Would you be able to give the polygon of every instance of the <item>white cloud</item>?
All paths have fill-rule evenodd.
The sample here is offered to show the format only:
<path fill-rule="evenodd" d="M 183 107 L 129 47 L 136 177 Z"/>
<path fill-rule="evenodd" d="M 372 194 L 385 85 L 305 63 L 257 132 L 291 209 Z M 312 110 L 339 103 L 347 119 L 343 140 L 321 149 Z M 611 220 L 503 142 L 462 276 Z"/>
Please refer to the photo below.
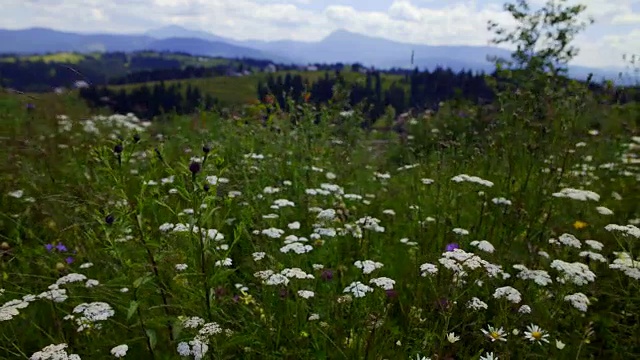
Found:
<path fill-rule="evenodd" d="M 386 1 L 378 0 L 367 0 L 368 8 L 378 11 L 364 10 L 358 6 L 338 5 L 336 1 L 325 0 L 323 9 L 315 2 L 308 0 L 33 0 L 3 0 L 3 5 L 0 26 L 10 28 L 41 26 L 71 31 L 128 33 L 139 32 L 164 25 L 175 24 L 196 30 L 201 30 L 236 39 L 255 39 L 266 40 L 287 39 L 311 41 L 319 40 L 338 28 L 397 41 L 428 44 L 457 44 L 486 45 L 492 35 L 485 29 L 489 19 L 508 25 L 512 20 L 502 9 L 502 1 L 488 0 L 453 0 L 449 1 L 405 0 Z M 637 30 L 640 26 L 640 13 L 632 11 L 640 0 L 589 0 L 588 13 L 596 19 L 596 24 L 574 42 L 582 51 L 576 62 L 583 65 L 599 66 L 622 65 L 621 58 L 623 53 L 640 52 Z M 544 4 L 547 0 L 531 0 L 531 4 Z M 570 0 L 569 4 L 577 4 L 579 0 Z"/>

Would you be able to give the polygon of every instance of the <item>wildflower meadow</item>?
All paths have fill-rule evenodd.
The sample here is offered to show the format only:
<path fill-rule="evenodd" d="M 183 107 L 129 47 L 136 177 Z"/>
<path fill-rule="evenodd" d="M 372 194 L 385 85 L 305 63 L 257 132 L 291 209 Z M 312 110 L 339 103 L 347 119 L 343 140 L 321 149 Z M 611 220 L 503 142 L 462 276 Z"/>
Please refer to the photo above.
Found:
<path fill-rule="evenodd" d="M 266 122 L 253 117 L 229 118 L 214 112 L 169 117 L 163 121 L 144 121 L 131 114 L 91 114 L 74 105 L 72 95 L 60 95 L 55 106 L 36 102 L 27 109 L 20 97 L 1 103 L 0 191 L 0 359 L 632 359 L 640 357 L 640 207 L 640 137 L 638 104 L 616 105 L 590 94 L 584 85 L 573 81 L 559 88 L 549 76 L 528 70 L 531 86 L 499 91 L 499 109 L 486 116 L 475 116 L 478 106 L 445 101 L 437 112 L 417 113 L 407 121 L 407 138 L 402 142 L 394 134 L 363 129 L 360 111 L 347 111 L 339 101 L 320 107 L 304 103 L 288 113 L 274 109 Z"/>

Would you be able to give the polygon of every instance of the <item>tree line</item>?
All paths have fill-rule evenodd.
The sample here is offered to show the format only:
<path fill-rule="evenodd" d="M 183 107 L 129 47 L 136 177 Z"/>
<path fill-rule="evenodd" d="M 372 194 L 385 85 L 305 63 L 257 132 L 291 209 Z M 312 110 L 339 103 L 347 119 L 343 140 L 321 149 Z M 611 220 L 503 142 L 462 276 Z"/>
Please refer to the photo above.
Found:
<path fill-rule="evenodd" d="M 484 79 L 485 74 L 480 72 L 462 71 L 456 73 L 450 69 L 437 68 L 433 71 L 420 71 L 416 68 L 411 72 L 406 72 L 400 80 L 393 81 L 387 87 L 383 86 L 385 74 L 379 71 L 367 71 L 364 81 L 347 84 L 342 73 L 336 70 L 332 77 L 329 72 L 325 72 L 324 76 L 314 82 L 305 81 L 300 74 L 269 75 L 266 80 L 258 83 L 257 88 L 258 98 L 262 101 L 277 101 L 279 106 L 285 110 L 289 110 L 289 100 L 299 103 L 304 101 L 308 101 L 318 104 L 325 103 L 333 97 L 333 90 L 336 85 L 346 86 L 350 90 L 349 103 L 352 107 L 362 105 L 366 114 L 373 119 L 380 117 L 388 106 L 393 107 L 397 114 L 412 109 L 436 109 L 440 102 L 454 98 L 468 100 L 474 103 L 490 102 L 493 98 L 492 90 L 487 86 Z"/>
<path fill-rule="evenodd" d="M 139 117 L 146 119 L 152 119 L 167 113 L 186 114 L 193 113 L 199 109 L 208 110 L 215 108 L 219 103 L 211 94 L 203 94 L 200 89 L 189 84 L 184 86 L 180 82 L 167 86 L 163 81 L 154 85 L 145 85 L 133 88 L 127 92 L 125 89 L 113 90 L 105 86 L 96 86 L 80 89 L 79 96 L 87 102 L 91 107 L 98 108 L 105 107 L 116 113 L 126 113 L 133 112 Z"/>

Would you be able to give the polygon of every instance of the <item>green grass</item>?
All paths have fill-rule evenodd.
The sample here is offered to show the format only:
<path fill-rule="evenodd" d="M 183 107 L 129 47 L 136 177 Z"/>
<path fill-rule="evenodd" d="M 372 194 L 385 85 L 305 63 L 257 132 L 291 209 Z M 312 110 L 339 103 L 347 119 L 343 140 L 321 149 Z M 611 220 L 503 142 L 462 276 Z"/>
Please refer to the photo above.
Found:
<path fill-rule="evenodd" d="M 95 59 L 99 58 L 99 54 L 85 54 L 66 52 L 60 52 L 58 53 L 49 54 L 43 55 L 37 55 L 21 56 L 18 58 L 22 61 L 29 61 L 33 62 L 42 61 L 48 63 L 56 62 L 54 63 L 76 64 L 82 61 L 89 59 Z M 17 57 L 0 57 L 0 61 L 9 62 L 15 62 L 17 59 Z"/>
<path fill-rule="evenodd" d="M 255 102 L 257 100 L 257 86 L 260 81 L 265 82 L 269 74 L 265 73 L 254 73 L 250 75 L 241 77 L 225 76 L 202 79 L 173 80 L 164 82 L 166 86 L 180 83 L 184 85 L 186 92 L 186 85 L 199 88 L 204 93 L 210 93 L 224 104 L 231 105 L 241 105 Z M 284 77 L 288 73 L 294 76 L 300 74 L 304 80 L 314 82 L 325 76 L 325 71 L 281 71 L 273 74 L 275 76 L 280 76 Z M 383 90 L 388 89 L 393 82 L 399 82 L 405 78 L 401 75 L 383 74 L 381 77 Z M 146 82 L 133 84 L 110 86 L 111 89 L 129 91 L 142 86 L 152 86 L 160 82 Z M 343 75 L 347 83 L 352 83 L 356 81 L 366 81 L 366 75 L 360 73 L 350 72 L 344 72 Z"/>
<path fill-rule="evenodd" d="M 548 131 L 531 126 L 530 105 L 516 96 L 505 102 L 489 128 L 455 116 L 457 109 L 445 107 L 430 119 L 416 119 L 408 130 L 412 137 L 405 147 L 392 140 L 373 151 L 371 139 L 381 137 L 357 129 L 359 115 L 339 121 L 340 104 L 322 111 L 323 124 L 312 125 L 316 110 L 306 106 L 299 115 L 282 114 L 268 127 L 206 113 L 199 119 L 179 117 L 135 131 L 102 120 L 88 121 L 88 110 L 73 96 L 36 101 L 36 110 L 26 111 L 23 98 L 0 98 L 0 243 L 1 333 L 0 359 L 26 359 L 50 344 L 67 344 L 67 351 L 86 359 L 112 359 L 112 347 L 128 345 L 128 359 L 180 359 L 178 352 L 190 343 L 208 345 L 206 359 L 417 359 L 418 355 L 435 359 L 487 359 L 489 352 L 502 359 L 634 359 L 640 356 L 639 266 L 618 252 L 638 258 L 638 218 L 638 165 L 630 160 L 639 150 L 636 103 L 623 108 L 604 106 L 584 96 L 554 98 L 554 118 L 543 119 Z M 233 79 L 234 83 L 217 83 L 221 93 L 248 99 L 251 78 Z M 566 187 L 597 192 L 599 198 L 584 201 L 554 196 Z M 566 296 L 587 299 L 588 308 L 580 310 Z M 365 292 L 361 298 L 347 288 L 358 281 Z M 482 331 L 500 329 L 496 342 Z M 595 120 L 602 126 L 597 135 L 589 130 Z M 626 225 L 625 231 L 605 228 L 609 224 Z M 291 126 L 291 116 L 301 116 L 298 127 Z M 462 249 L 447 252 L 454 242 Z M 83 308 L 98 312 L 82 316 Z"/>

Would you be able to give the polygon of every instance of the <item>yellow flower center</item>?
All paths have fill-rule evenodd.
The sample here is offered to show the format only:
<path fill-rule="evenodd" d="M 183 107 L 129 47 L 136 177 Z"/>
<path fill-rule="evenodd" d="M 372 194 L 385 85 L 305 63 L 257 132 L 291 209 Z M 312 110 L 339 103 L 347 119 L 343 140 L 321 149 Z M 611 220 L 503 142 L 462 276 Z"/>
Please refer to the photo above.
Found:
<path fill-rule="evenodd" d="M 501 337 L 500 333 L 496 332 L 498 331 L 494 331 L 490 333 L 490 335 L 492 338 L 497 340 L 498 339 Z"/>
<path fill-rule="evenodd" d="M 532 333 L 531 331 L 531 335 L 534 339 L 538 340 L 541 339 L 543 334 L 541 333 L 543 332 L 537 331 L 533 331 Z"/>

